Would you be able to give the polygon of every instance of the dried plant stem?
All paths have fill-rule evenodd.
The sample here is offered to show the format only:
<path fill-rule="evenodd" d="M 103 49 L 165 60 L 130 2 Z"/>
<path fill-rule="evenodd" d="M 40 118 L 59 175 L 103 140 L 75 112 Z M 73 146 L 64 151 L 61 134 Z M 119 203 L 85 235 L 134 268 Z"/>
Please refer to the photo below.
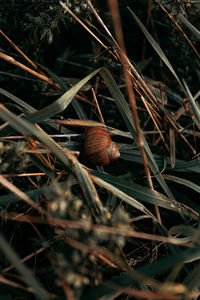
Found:
<path fill-rule="evenodd" d="M 152 8 L 152 0 L 148 0 L 148 8 L 147 12 L 146 25 L 148 28 L 150 21 L 151 14 Z M 141 56 L 143 60 L 145 58 L 146 50 L 146 44 L 147 40 L 145 39 L 144 39 L 142 51 L 142 56 Z"/>
<path fill-rule="evenodd" d="M 63 229 L 72 228 L 84 230 L 89 231 L 95 231 L 108 234 L 113 234 L 125 236 L 154 241 L 160 241 L 158 242 L 168 243 L 176 245 L 181 245 L 185 247 L 192 247 L 192 243 L 186 243 L 176 238 L 163 236 L 132 230 L 122 229 L 101 225 L 95 225 L 82 221 L 78 221 L 59 219 L 54 218 L 49 215 L 48 219 L 45 219 L 40 216 L 27 215 L 23 215 L 13 212 L 6 213 L 6 218 L 13 221 L 18 222 L 44 224 L 44 225 L 49 224 L 52 226 L 57 226 Z M 198 212 L 192 211 L 195 220 L 198 220 L 199 216 Z M 5 219 L 5 213 L 0 212 L 0 217 Z"/>
<path fill-rule="evenodd" d="M 102 42 L 87 26 L 69 9 L 62 1 L 59 1 L 60 4 L 64 9 L 66 11 L 78 22 L 94 37 L 102 46 L 108 50 L 109 50 L 107 46 L 103 43 Z"/>
<path fill-rule="evenodd" d="M 45 247 L 41 247 L 41 248 L 37 250 L 34 252 L 33 252 L 22 259 L 21 262 L 25 262 L 32 258 L 33 257 L 34 257 L 45 250 L 47 249 Z M 4 273 L 8 272 L 14 268 L 15 268 L 14 265 L 11 265 L 2 270 L 3 274 Z"/>
<path fill-rule="evenodd" d="M 105 25 L 103 21 L 99 15 L 98 14 L 91 2 L 90 0 L 87 0 L 88 4 L 88 6 L 89 6 L 91 10 L 94 14 L 98 21 L 102 26 L 110 38 L 114 44 L 118 49 L 118 45 L 114 38 L 108 29 Z"/>
<path fill-rule="evenodd" d="M 34 67 L 37 71 L 45 76 L 45 74 L 40 70 L 39 69 L 36 64 L 31 61 L 27 56 L 28 55 L 26 55 L 20 50 L 18 46 L 14 44 L 10 38 L 1 30 L 0 29 L 0 34 L 2 34 L 8 41 L 17 51 L 18 52 L 30 63 L 32 67 Z"/>
<path fill-rule="evenodd" d="M 146 173 L 148 178 L 149 185 L 152 189 L 153 187 L 149 169 L 143 143 L 142 140 L 140 130 L 139 120 L 135 96 L 132 86 L 132 81 L 131 81 L 127 67 L 127 60 L 125 47 L 123 37 L 119 13 L 117 1 L 115 0 L 109 0 L 108 3 L 109 1 L 110 10 L 112 15 L 114 27 L 115 29 L 115 33 L 120 46 L 119 49 L 124 71 L 125 78 L 129 99 L 130 105 L 133 115 L 133 120 L 134 120 L 137 137 L 138 143 L 141 153 L 145 168 Z"/>
<path fill-rule="evenodd" d="M 159 106 L 155 97 L 142 78 L 130 62 L 127 56 L 126 55 L 126 59 L 128 64 L 130 68 L 128 71 L 134 86 L 137 91 L 140 95 L 141 97 L 144 95 L 148 98 L 154 107 L 158 110 L 160 110 Z M 110 41 L 114 48 L 115 49 L 117 48 L 119 51 L 119 46 L 118 44 L 112 35 L 95 9 L 92 4 L 90 0 L 87 0 L 89 6 L 91 10 L 94 14 L 98 21 L 104 29 L 110 39 Z M 149 17 L 151 16 L 150 15 L 152 0 L 149 0 Z M 160 130 L 158 130 L 159 134 L 160 134 L 162 139 L 166 146 L 166 143 L 162 134 Z M 122 63 L 121 57 L 120 56 L 116 54 L 118 60 Z M 154 110 L 152 106 L 149 108 L 154 111 L 155 114 L 159 114 Z M 153 118 L 153 122 L 155 122 L 152 111 L 151 117 Z M 146 100 L 143 96 L 143 98 L 146 103 Z M 133 74 L 132 74 L 130 70 L 132 70 Z"/>
<path fill-rule="evenodd" d="M 98 41 L 101 45 L 103 47 L 117 60 L 118 60 L 122 63 L 119 55 L 113 51 L 114 50 L 119 50 L 119 46 L 110 32 L 105 25 L 100 17 L 97 13 L 96 11 L 89 0 L 88 0 L 88 4 L 99 22 L 101 24 L 108 35 L 109 36 L 111 45 L 112 45 L 112 51 L 111 52 L 111 48 L 105 45 L 78 17 L 61 1 L 60 0 L 60 5 L 78 22 Z M 126 55 L 124 54 L 126 57 L 127 63 L 130 68 L 131 71 L 132 69 L 133 74 L 128 70 L 129 73 L 132 79 L 135 86 L 139 87 L 144 94 L 159 111 L 159 106 L 157 102 L 157 100 L 155 96 L 148 87 L 147 85 L 140 75 L 131 63 Z M 142 95 L 140 91 L 139 93 Z"/>
<path fill-rule="evenodd" d="M 23 192 L 18 188 L 6 179 L 1 176 L 3 175 L 0 175 L 0 184 L 6 188 L 11 192 L 17 196 L 19 198 L 28 204 L 32 207 L 34 208 L 42 214 L 47 215 L 48 213 L 41 207 L 36 203 L 29 197 Z"/>
<path fill-rule="evenodd" d="M 113 23 L 115 31 L 116 37 L 120 47 L 119 48 L 120 55 L 122 62 L 127 89 L 131 109 L 133 114 L 133 118 L 136 132 L 138 144 L 141 154 L 144 165 L 145 170 L 147 177 L 149 187 L 153 190 L 153 185 L 151 177 L 150 170 L 148 165 L 148 161 L 145 153 L 144 146 L 142 139 L 140 127 L 139 123 L 139 119 L 137 110 L 137 106 L 134 92 L 133 90 L 131 78 L 129 74 L 128 65 L 128 61 L 124 42 L 122 29 L 119 11 L 118 4 L 117 0 L 110 0 L 108 1 L 113 20 Z M 158 207 L 155 207 L 156 216 L 161 224 L 161 219 Z"/>
<path fill-rule="evenodd" d="M 195 53 L 198 57 L 199 58 L 200 58 L 200 54 L 194 46 L 193 44 L 185 33 L 177 23 L 172 16 L 165 8 L 158 0 L 154 0 L 161 8 L 167 15 L 178 29 L 183 35 L 184 37 L 187 41 Z"/>
<path fill-rule="evenodd" d="M 14 288 L 20 289 L 24 291 L 28 291 L 27 292 L 35 294 L 34 290 L 33 289 L 28 287 L 29 288 L 27 288 L 20 284 L 16 282 L 10 280 L 6 278 L 1 274 L 0 275 L 0 283 L 5 284 L 3 285 L 7 285 Z"/>
<path fill-rule="evenodd" d="M 59 89 L 61 87 L 56 83 L 54 82 L 50 79 L 44 75 L 41 74 L 33 70 L 28 67 L 17 61 L 12 57 L 5 54 L 1 52 L 0 53 L 0 58 L 1 58 L 10 63 L 22 69 L 39 78 L 45 81 L 50 84 Z"/>
<path fill-rule="evenodd" d="M 34 176 L 32 177 L 39 176 L 47 176 L 47 174 L 42 172 L 40 174 L 40 172 L 38 173 L 28 173 L 12 174 L 2 174 L 1 176 L 4 178 L 22 177 L 30 177 Z M 61 171 L 62 172 L 56 172 L 54 173 L 58 175 L 69 174 L 66 172 Z M 31 151 L 28 153 L 35 153 L 35 151 Z"/>
<path fill-rule="evenodd" d="M 132 295 L 134 299 L 156 299 L 175 300 L 181 300 L 181 296 L 179 295 L 167 292 L 158 292 L 146 291 L 128 287 L 125 287 L 125 288 L 112 283 L 108 283 L 107 286 L 112 289 L 116 291 L 119 291 L 120 294 L 129 295 L 124 299 L 129 299 L 133 298 L 131 297 Z M 193 291 L 189 293 L 189 299 L 199 296 L 199 293 L 195 291 Z M 180 284 L 177 284 L 177 289 L 184 292 L 184 285 Z M 152 286 L 154 286 L 151 284 L 155 282 L 152 282 L 148 284 Z M 153 287 L 158 289 L 158 287 L 155 286 Z M 161 286 L 160 290 L 162 288 Z"/>
<path fill-rule="evenodd" d="M 101 120 L 104 125 L 105 123 L 105 122 L 103 118 L 103 116 L 101 112 L 101 110 L 98 103 L 94 89 L 92 88 L 93 97 L 95 101 L 98 112 Z"/>

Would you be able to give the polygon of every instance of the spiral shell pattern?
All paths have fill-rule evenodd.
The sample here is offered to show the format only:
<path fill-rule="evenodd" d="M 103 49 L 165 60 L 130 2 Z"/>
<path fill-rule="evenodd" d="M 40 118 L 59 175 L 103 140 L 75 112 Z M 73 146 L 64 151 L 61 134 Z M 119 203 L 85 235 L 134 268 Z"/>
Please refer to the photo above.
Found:
<path fill-rule="evenodd" d="M 105 166 L 119 158 L 120 154 L 116 144 L 112 141 L 110 136 L 106 130 L 102 128 L 88 127 L 85 132 L 84 146 L 84 150 L 87 158 L 92 164 Z"/>

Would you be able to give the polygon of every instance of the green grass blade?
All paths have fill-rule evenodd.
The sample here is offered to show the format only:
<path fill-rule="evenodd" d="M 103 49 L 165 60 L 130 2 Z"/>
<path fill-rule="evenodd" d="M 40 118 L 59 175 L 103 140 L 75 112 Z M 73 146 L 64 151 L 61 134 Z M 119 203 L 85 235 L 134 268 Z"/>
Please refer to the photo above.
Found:
<path fill-rule="evenodd" d="M 200 186 L 188 180 L 178 177 L 170 175 L 163 175 L 163 177 L 167 180 L 169 180 L 182 185 L 185 186 L 186 186 L 195 191 L 199 193 L 200 193 Z"/>
<path fill-rule="evenodd" d="M 174 168 L 173 171 L 181 172 L 200 173 L 200 163 L 199 159 L 195 159 L 190 161 L 185 161 L 177 159 L 176 158 L 176 163 Z M 141 151 L 129 149 L 123 149 L 121 150 L 120 151 L 120 157 L 126 160 L 139 163 L 142 164 L 142 160 L 140 152 Z M 153 155 L 157 164 L 160 169 L 165 169 L 165 165 L 166 166 L 166 170 L 170 171 L 172 170 L 171 166 L 170 157 L 164 156 L 166 155 L 161 155 L 153 153 Z"/>
<path fill-rule="evenodd" d="M 55 82 L 59 84 L 61 88 L 63 93 L 67 92 L 70 88 L 66 83 L 53 72 L 49 69 L 45 67 L 45 68 L 43 67 L 45 70 L 51 77 Z M 73 99 L 71 103 L 75 111 L 80 119 L 87 119 L 87 115 L 86 114 L 82 108 L 80 103 L 79 103 L 78 99 L 77 99 L 73 97 Z"/>
<path fill-rule="evenodd" d="M 100 178 L 95 176 L 95 178 L 93 175 L 93 181 L 94 179 L 95 183 L 109 191 L 118 197 L 123 200 L 131 206 L 142 212 L 151 218 L 158 222 L 158 221 L 154 215 L 142 204 L 138 201 L 132 197 L 129 196 L 125 193 L 120 190 L 120 189 L 113 185 Z"/>
<path fill-rule="evenodd" d="M 37 112 L 37 110 L 30 105 L 28 104 L 24 101 L 12 94 L 5 90 L 0 88 L 0 93 L 12 100 L 14 102 L 19 106 L 19 104 L 22 109 L 21 110 L 22 112 L 29 115 L 30 114 Z M 14 129 L 12 128 L 8 125 L 5 129 L 1 130 L 0 135 L 1 136 L 5 136 L 14 132 Z M 58 128 L 58 125 L 56 124 L 44 124 L 50 128 Z M 66 128 L 63 128 L 62 131 L 66 132 L 66 133 L 68 132 Z M 28 116 L 23 117 L 26 119 L 27 117 Z"/>
<path fill-rule="evenodd" d="M 106 282 L 94 288 L 89 288 L 87 291 L 87 299 L 112 299 L 118 295 L 119 291 L 116 291 L 114 287 L 112 289 L 112 285 L 120 287 L 129 287 L 133 285 L 136 281 L 140 284 L 144 279 L 144 282 L 148 282 L 148 276 L 150 281 L 154 276 L 160 276 L 169 270 L 175 267 L 179 264 L 183 264 L 188 263 L 191 261 L 195 261 L 200 259 L 200 249 L 199 244 L 193 248 L 181 251 L 177 248 L 177 250 L 175 254 L 160 259 L 155 262 L 147 264 L 141 267 L 134 269 L 133 272 L 121 274 L 121 275 L 112 279 L 108 282 Z M 86 296 L 85 292 L 82 296 Z M 81 298 L 82 300 L 85 298 Z"/>
<path fill-rule="evenodd" d="M 184 89 L 184 88 L 179 78 L 171 64 L 167 58 L 163 51 L 160 47 L 155 40 L 147 30 L 139 19 L 132 10 L 128 7 L 129 10 L 132 15 L 140 28 L 143 32 L 149 42 L 154 49 L 169 69 L 176 79 L 182 89 L 183 91 Z"/>
<path fill-rule="evenodd" d="M 199 159 L 195 159 L 190 161 L 182 161 L 177 159 L 176 161 L 176 165 L 174 170 L 178 172 L 189 172 L 194 173 L 192 172 L 199 173 L 200 173 L 200 163 Z"/>
<path fill-rule="evenodd" d="M 178 213 L 186 216 L 195 218 L 196 219 L 198 218 L 198 214 L 191 214 L 191 210 L 186 208 L 186 207 L 181 206 L 177 201 L 173 201 L 160 193 L 156 191 L 143 186 L 141 186 L 135 183 L 131 183 L 121 178 L 117 178 L 109 174 L 93 171 L 90 173 L 110 183 L 114 186 L 128 195 L 140 201 L 155 205 L 164 208 Z"/>
<path fill-rule="evenodd" d="M 69 90 L 67 91 L 59 98 L 53 103 L 36 112 L 35 113 L 28 116 L 27 119 L 28 120 L 33 123 L 38 123 L 56 115 L 64 111 L 71 102 L 80 89 L 94 76 L 98 73 L 100 69 L 98 69 L 93 72 L 80 81 L 74 86 Z"/>
<path fill-rule="evenodd" d="M 74 173 L 78 180 L 80 184 L 88 202 L 90 208 L 95 207 L 96 209 L 96 204 L 100 202 L 95 188 L 92 182 L 88 176 L 86 171 L 80 166 L 76 158 L 72 154 L 62 150 L 62 148 L 58 146 L 59 145 L 52 140 L 45 132 L 40 130 L 31 123 L 23 119 L 21 119 L 12 113 L 7 111 L 0 107 L 0 116 L 4 121 L 9 122 L 11 126 L 13 126 L 16 130 L 20 132 L 24 135 L 33 137 L 39 140 L 51 150 L 58 159 L 62 162 L 64 167 L 71 173 Z M 101 207 L 95 212 L 98 214 Z"/>
<path fill-rule="evenodd" d="M 170 269 L 181 263 L 184 264 L 184 263 L 188 263 L 192 261 L 195 261 L 200 259 L 200 246 L 196 245 L 195 247 L 182 251 L 177 251 L 177 253 L 173 254 L 173 255 L 162 258 L 151 264 L 148 264 L 144 266 L 137 269 L 137 271 L 141 272 L 146 275 L 149 276 L 155 276 L 161 274 Z"/>
<path fill-rule="evenodd" d="M 25 102 L 19 98 L 15 96 L 7 91 L 1 88 L 0 89 L 0 93 L 7 97 L 8 98 L 9 98 L 16 103 L 25 109 L 27 113 L 30 113 L 28 114 L 36 112 L 37 110 L 30 105 Z"/>
<path fill-rule="evenodd" d="M 22 275 L 24 279 L 27 283 L 29 285 L 33 288 L 36 294 L 40 299 L 44 300 L 48 300 L 50 298 L 47 296 L 47 292 L 44 289 L 40 284 L 38 280 L 35 279 L 28 268 L 21 262 L 17 255 L 11 248 L 0 232 L 0 247 L 4 254 L 8 259 L 15 267 L 18 272 Z"/>
<path fill-rule="evenodd" d="M 179 14 L 178 17 L 188 28 L 199 40 L 200 38 L 200 31 L 189 22 L 188 19 L 187 19 L 181 14 Z"/>
<path fill-rule="evenodd" d="M 136 141 L 137 141 L 136 136 L 133 119 L 133 117 L 129 107 L 122 94 L 118 87 L 109 71 L 105 68 L 101 68 L 103 69 L 100 69 L 100 73 L 106 82 L 107 85 L 113 97 L 125 123 L 131 134 L 135 140 Z M 148 161 L 151 170 L 158 181 L 169 198 L 174 199 L 174 197 L 172 193 L 165 182 L 154 159 L 153 155 L 143 134 L 141 130 L 141 134 Z"/>
<path fill-rule="evenodd" d="M 176 145 L 175 136 L 175 132 L 173 128 L 170 128 L 169 131 L 170 147 L 170 154 L 171 168 L 174 169 L 176 160 Z"/>
<path fill-rule="evenodd" d="M 185 81 L 183 81 L 184 83 L 184 85 L 186 89 L 189 99 L 188 99 L 191 105 L 195 118 L 193 118 L 198 128 L 200 129 L 200 113 L 199 109 L 196 104 L 194 99 Z"/>

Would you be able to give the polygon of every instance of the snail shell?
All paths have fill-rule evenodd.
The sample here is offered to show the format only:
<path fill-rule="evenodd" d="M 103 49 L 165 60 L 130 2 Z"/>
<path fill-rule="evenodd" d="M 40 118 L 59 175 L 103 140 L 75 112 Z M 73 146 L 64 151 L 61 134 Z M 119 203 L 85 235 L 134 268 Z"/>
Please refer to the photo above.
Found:
<path fill-rule="evenodd" d="M 116 144 L 112 141 L 110 136 L 106 130 L 102 128 L 88 127 L 85 132 L 84 148 L 85 152 L 87 158 L 92 164 L 105 166 L 119 158 L 120 154 Z"/>

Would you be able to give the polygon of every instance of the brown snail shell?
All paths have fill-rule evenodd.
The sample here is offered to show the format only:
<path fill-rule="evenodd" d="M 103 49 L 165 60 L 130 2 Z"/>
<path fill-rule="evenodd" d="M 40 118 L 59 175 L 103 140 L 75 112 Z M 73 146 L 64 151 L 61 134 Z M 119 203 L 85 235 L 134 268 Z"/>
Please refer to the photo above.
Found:
<path fill-rule="evenodd" d="M 116 144 L 112 141 L 110 136 L 106 130 L 102 128 L 88 127 L 85 132 L 84 146 L 84 150 L 87 158 L 92 164 L 105 166 L 114 161 L 118 159 L 120 155 L 120 153 Z"/>

